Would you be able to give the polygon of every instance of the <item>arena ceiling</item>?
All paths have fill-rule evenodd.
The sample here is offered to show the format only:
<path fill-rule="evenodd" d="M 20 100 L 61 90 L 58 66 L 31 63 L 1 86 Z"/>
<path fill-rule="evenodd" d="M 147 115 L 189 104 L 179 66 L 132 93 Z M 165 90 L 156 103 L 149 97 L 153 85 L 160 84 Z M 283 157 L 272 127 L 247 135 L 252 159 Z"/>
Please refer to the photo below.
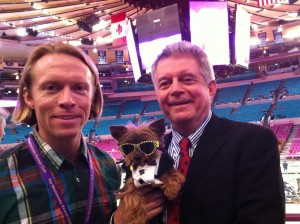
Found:
<path fill-rule="evenodd" d="M 0 0 L 0 42 L 8 44 L 22 44 L 28 46 L 36 46 L 45 42 L 64 41 L 80 41 L 84 38 L 96 41 L 94 47 L 110 47 L 112 42 L 110 29 L 111 21 L 111 16 L 125 11 L 127 18 L 134 20 L 137 15 L 171 4 L 178 3 L 180 9 L 183 4 L 187 5 L 189 1 L 185 0 L 130 0 L 126 1 L 114 0 L 20 0 Z M 242 5 L 251 15 L 251 23 L 252 35 L 257 32 L 282 26 L 283 29 L 290 30 L 296 28 L 300 28 L 300 0 L 293 2 L 285 0 L 280 3 L 274 4 L 274 3 L 259 7 L 257 0 L 229 0 L 228 5 L 231 13 L 233 13 L 237 4 Z M 100 22 L 97 28 L 94 28 L 90 33 L 79 28 L 78 21 L 85 19 L 90 15 L 99 18 Z M 20 36 L 18 32 L 23 29 L 27 31 L 24 36 Z M 0 45 L 0 55 L 3 53 Z M 10 47 L 12 52 L 14 47 Z M 276 1 L 274 0 L 264 0 L 267 1 Z"/>

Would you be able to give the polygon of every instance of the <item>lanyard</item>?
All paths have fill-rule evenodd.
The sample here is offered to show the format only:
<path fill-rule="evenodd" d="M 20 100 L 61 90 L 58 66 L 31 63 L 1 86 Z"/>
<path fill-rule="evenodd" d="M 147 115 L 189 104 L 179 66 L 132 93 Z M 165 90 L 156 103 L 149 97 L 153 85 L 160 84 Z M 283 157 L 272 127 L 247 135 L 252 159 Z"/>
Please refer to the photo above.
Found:
<path fill-rule="evenodd" d="M 72 220 L 71 217 L 70 212 L 60 191 L 51 172 L 47 167 L 43 159 L 32 138 L 32 136 L 31 135 L 28 139 L 27 137 L 26 143 L 34 159 L 43 178 L 45 182 L 50 190 L 60 209 L 62 213 L 64 221 L 65 224 L 72 224 Z M 94 197 L 94 171 L 91 159 L 90 151 L 88 148 L 87 153 L 88 151 L 89 169 L 90 172 L 89 189 L 87 205 L 87 209 L 85 219 L 85 224 L 88 224 L 90 219 L 92 208 L 93 201 Z"/>

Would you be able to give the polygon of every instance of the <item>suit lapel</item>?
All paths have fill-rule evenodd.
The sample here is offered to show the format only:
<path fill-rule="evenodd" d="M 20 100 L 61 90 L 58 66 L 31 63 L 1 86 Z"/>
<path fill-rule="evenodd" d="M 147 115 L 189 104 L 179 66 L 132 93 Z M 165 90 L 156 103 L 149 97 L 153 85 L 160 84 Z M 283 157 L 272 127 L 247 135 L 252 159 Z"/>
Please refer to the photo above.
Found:
<path fill-rule="evenodd" d="M 191 161 L 188 172 L 186 178 L 187 181 L 185 185 L 183 190 L 182 203 L 183 204 L 188 200 L 191 195 L 196 184 L 204 173 L 206 168 L 210 162 L 219 151 L 222 147 L 226 140 L 226 136 L 225 135 L 227 128 L 223 126 L 222 118 L 220 119 L 214 115 L 213 115 L 211 119 L 207 125 L 202 135 L 199 140 Z"/>

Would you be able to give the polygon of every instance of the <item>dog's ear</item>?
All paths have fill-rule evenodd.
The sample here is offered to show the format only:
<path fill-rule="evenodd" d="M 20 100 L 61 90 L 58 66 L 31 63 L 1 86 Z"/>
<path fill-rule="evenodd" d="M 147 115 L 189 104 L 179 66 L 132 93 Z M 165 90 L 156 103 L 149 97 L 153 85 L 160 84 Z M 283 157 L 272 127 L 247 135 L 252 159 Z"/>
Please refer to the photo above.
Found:
<path fill-rule="evenodd" d="M 111 135 L 115 140 L 119 141 L 122 136 L 128 131 L 127 127 L 123 126 L 109 126 L 109 128 Z"/>
<path fill-rule="evenodd" d="M 164 118 L 160 118 L 160 119 L 155 120 L 150 123 L 149 126 L 155 133 L 157 133 L 158 136 L 163 136 L 166 130 L 165 124 L 165 120 Z"/>

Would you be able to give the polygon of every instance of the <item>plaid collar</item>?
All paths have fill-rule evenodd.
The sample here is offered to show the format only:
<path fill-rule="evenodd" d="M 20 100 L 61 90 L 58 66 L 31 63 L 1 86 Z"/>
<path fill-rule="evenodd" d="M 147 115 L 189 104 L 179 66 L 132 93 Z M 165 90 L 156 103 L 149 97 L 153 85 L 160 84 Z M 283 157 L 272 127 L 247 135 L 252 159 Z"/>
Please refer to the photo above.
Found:
<path fill-rule="evenodd" d="M 42 156 L 42 157 L 49 168 L 53 171 L 58 171 L 65 159 L 64 155 L 59 154 L 46 142 L 42 139 L 37 130 L 38 130 L 38 126 L 36 125 L 31 129 L 33 130 L 31 133 L 32 136 L 36 145 L 40 152 Z M 87 147 L 86 143 L 82 138 L 80 146 L 80 150 L 83 155 L 87 160 Z"/>

